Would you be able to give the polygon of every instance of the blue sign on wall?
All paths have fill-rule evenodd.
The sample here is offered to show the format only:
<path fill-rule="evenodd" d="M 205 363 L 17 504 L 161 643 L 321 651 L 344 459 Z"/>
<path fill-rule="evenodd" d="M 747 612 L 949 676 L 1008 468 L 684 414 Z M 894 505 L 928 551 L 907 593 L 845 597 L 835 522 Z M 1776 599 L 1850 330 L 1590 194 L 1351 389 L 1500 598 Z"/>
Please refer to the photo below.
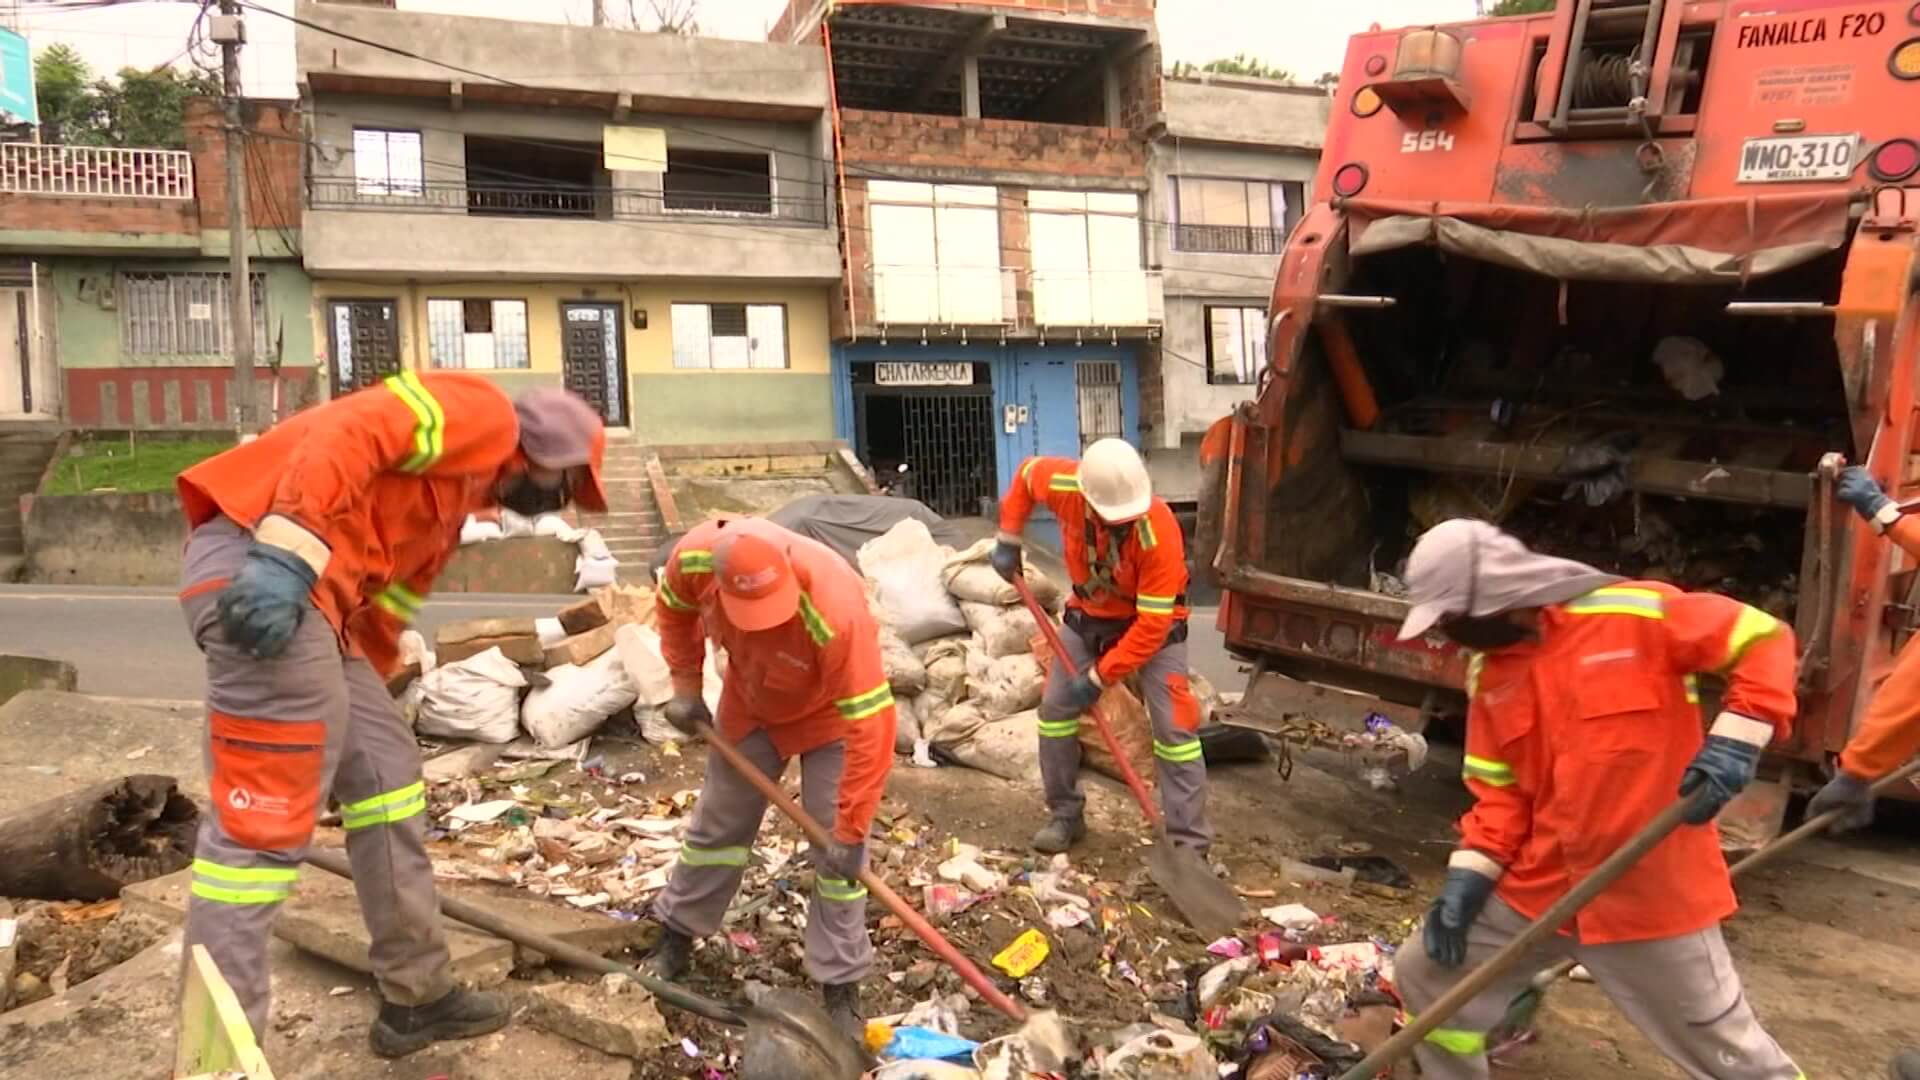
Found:
<path fill-rule="evenodd" d="M 39 122 L 35 92 L 31 50 L 27 39 L 18 33 L 0 29 L 0 111 L 10 114 L 16 120 L 35 124 Z"/>

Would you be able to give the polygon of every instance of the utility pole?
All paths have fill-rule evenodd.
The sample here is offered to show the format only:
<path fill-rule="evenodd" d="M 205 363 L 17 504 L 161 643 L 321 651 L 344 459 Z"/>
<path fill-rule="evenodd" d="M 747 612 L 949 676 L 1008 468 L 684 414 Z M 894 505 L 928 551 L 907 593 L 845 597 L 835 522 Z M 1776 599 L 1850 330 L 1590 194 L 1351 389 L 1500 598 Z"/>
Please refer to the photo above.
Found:
<path fill-rule="evenodd" d="M 607 19 L 606 0 L 592 0 L 592 25 L 596 27 L 603 27 L 607 25 Z"/>
<path fill-rule="evenodd" d="M 223 101 L 225 117 L 225 147 L 230 269 L 230 315 L 229 344 L 232 351 L 234 374 L 231 407 L 237 432 L 243 435 L 255 429 L 254 324 L 248 251 L 246 146 L 241 91 L 240 49 L 245 39 L 239 0 L 220 0 L 221 16 L 213 21 L 212 39 L 221 45 L 223 64 Z"/>

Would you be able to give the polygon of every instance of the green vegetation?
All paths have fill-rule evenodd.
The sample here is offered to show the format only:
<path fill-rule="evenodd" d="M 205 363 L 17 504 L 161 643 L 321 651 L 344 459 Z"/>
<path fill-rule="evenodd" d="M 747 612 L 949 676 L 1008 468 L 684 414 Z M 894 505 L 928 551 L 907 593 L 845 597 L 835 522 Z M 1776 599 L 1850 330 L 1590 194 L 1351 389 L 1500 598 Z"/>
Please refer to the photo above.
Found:
<path fill-rule="evenodd" d="M 1293 81 L 1293 72 L 1269 64 L 1246 53 L 1240 53 L 1233 57 L 1216 59 L 1197 66 L 1187 62 L 1175 62 L 1171 73 L 1177 77 L 1187 77 L 1204 73 L 1242 76 L 1280 81 Z"/>
<path fill-rule="evenodd" d="M 60 495 L 83 494 L 104 489 L 127 493 L 171 491 L 177 473 L 232 446 L 231 441 L 135 436 L 78 437 L 68 455 L 60 460 L 45 494 Z"/>
<path fill-rule="evenodd" d="M 1499 17 L 1534 14 L 1552 11 L 1558 0 L 1499 0 L 1487 10 L 1487 15 Z"/>
<path fill-rule="evenodd" d="M 74 48 L 57 43 L 41 51 L 34 61 L 36 89 L 42 125 L 48 132 L 47 140 L 76 145 L 185 149 L 183 112 L 187 97 L 219 95 L 219 84 L 213 76 L 196 70 L 184 73 L 170 66 L 152 69 L 122 68 L 116 79 L 95 78 L 92 69 Z"/>

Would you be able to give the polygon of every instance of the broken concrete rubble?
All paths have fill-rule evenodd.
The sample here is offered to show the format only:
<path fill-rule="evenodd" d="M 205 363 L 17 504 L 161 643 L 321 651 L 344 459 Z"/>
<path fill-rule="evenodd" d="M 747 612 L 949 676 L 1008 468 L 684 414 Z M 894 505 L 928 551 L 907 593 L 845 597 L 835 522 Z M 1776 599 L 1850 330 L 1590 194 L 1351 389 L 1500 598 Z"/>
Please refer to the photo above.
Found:
<path fill-rule="evenodd" d="M 559 981 L 537 985 L 515 997 L 526 1006 L 525 1021 L 538 1028 L 560 1035 L 605 1053 L 636 1058 L 653 1049 L 679 1043 L 679 1039 L 670 1033 L 653 997 L 620 976 L 608 975 L 598 985 Z"/>
<path fill-rule="evenodd" d="M 444 665 L 464 660 L 496 647 L 518 665 L 544 666 L 545 655 L 534 620 L 530 618 L 488 618 L 450 622 L 440 627 L 435 639 L 435 657 L 438 664 Z"/>

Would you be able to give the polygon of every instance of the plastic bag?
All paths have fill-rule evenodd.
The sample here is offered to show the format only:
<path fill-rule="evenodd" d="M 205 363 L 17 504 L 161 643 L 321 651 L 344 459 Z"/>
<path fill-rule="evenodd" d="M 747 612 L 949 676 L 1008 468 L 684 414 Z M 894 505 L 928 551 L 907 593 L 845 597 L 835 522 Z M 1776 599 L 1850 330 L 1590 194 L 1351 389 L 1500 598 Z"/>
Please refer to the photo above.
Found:
<path fill-rule="evenodd" d="M 985 538 L 947 560 L 941 571 L 941 584 L 958 599 L 1003 607 L 1019 606 L 1022 601 L 1015 586 L 998 575 L 989 562 L 996 540 Z M 1028 562 L 1024 566 L 1024 576 L 1041 605 L 1050 610 L 1056 607 L 1062 597 L 1060 586 Z"/>
<path fill-rule="evenodd" d="M 558 617 L 546 617 L 534 619 L 535 630 L 539 643 L 543 648 L 552 646 L 564 640 L 569 636 Z"/>
<path fill-rule="evenodd" d="M 534 520 L 504 507 L 500 510 L 499 524 L 505 538 L 535 536 Z"/>
<path fill-rule="evenodd" d="M 935 543 L 924 522 L 906 518 L 882 535 L 860 547 L 857 557 L 861 574 L 872 582 L 874 595 L 885 614 L 885 621 L 909 644 L 966 631 L 965 621 L 957 605 L 941 585 L 940 572 L 950 551 Z"/>
<path fill-rule="evenodd" d="M 498 743 L 511 742 L 519 733 L 519 691 L 528 684 L 525 675 L 497 646 L 460 661 L 440 666 L 420 680 L 422 690 L 416 730 L 422 734 Z"/>
<path fill-rule="evenodd" d="M 422 674 L 432 671 L 436 665 L 436 656 L 428 647 L 424 636 L 417 630 L 407 629 L 400 634 L 398 640 L 399 657 L 403 666 L 418 663 Z"/>
<path fill-rule="evenodd" d="M 612 558 L 610 550 L 604 539 L 596 529 L 586 529 L 577 542 L 581 555 L 594 560 Z"/>
<path fill-rule="evenodd" d="M 960 606 L 969 626 L 989 656 L 996 658 L 1032 652 L 1032 641 L 1039 631 L 1031 612 L 1020 606 L 1004 608 L 982 603 L 963 601 Z"/>
<path fill-rule="evenodd" d="M 1029 653 L 1003 657 L 992 662 L 984 679 L 972 686 L 973 696 L 979 699 L 988 716 L 997 719 L 1038 707 L 1045 684 L 1045 677 L 1037 660 Z"/>
<path fill-rule="evenodd" d="M 566 664 L 547 670 L 548 686 L 534 689 L 527 697 L 521 716 L 527 732 L 542 746 L 557 747 L 572 743 L 598 730 L 613 714 L 635 703 L 637 688 L 612 649 L 584 666 Z"/>
<path fill-rule="evenodd" d="M 1165 1030 L 1158 1030 L 1138 1036 L 1116 1049 L 1104 1060 L 1101 1076 L 1123 1080 L 1218 1080 L 1218 1066 L 1199 1037 Z"/>
<path fill-rule="evenodd" d="M 592 589 L 616 584 L 619 562 L 609 555 L 603 558 L 591 558 L 583 552 L 576 560 L 575 568 L 576 574 L 574 592 L 586 592 Z"/>
<path fill-rule="evenodd" d="M 460 544 L 465 545 L 502 539 L 505 534 L 501 525 L 497 522 L 482 521 L 469 514 L 460 531 Z"/>
<path fill-rule="evenodd" d="M 533 535 L 556 538 L 568 542 L 577 542 L 586 531 L 571 524 L 561 515 L 554 513 L 541 514 L 532 521 Z"/>
<path fill-rule="evenodd" d="M 882 626 L 879 639 L 883 669 L 889 685 L 896 695 L 916 695 L 926 690 L 928 685 L 928 670 L 907 644 L 890 627 Z"/>

